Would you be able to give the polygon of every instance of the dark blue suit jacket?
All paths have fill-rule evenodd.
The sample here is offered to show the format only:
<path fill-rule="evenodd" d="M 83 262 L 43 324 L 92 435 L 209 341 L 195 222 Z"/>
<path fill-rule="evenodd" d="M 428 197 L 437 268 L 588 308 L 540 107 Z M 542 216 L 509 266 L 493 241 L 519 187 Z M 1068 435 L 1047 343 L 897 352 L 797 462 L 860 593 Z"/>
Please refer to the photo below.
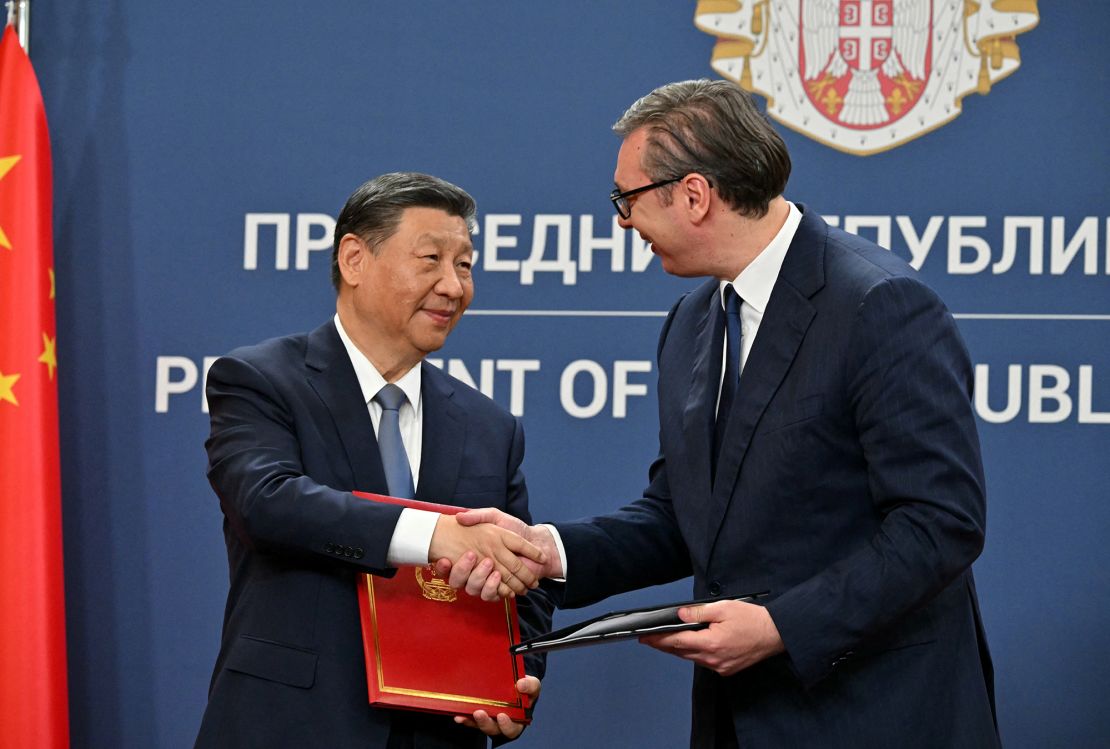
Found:
<path fill-rule="evenodd" d="M 357 378 L 332 321 L 313 331 L 235 350 L 212 365 L 206 386 L 213 430 L 207 444 L 210 481 L 222 505 L 230 571 L 230 585 L 220 649 L 197 747 L 385 747 L 390 732 L 411 733 L 416 747 L 484 747 L 487 739 L 477 730 L 456 725 L 449 717 L 369 707 L 356 590 L 356 573 L 394 575 L 385 557 L 401 509 L 353 497 L 351 490 L 388 493 L 372 425 Z M 480 393 L 431 366 L 422 363 L 423 441 L 417 499 L 473 507 L 496 506 L 528 521 L 527 490 L 520 468 L 525 444 L 519 421 Z M 541 594 L 519 599 L 522 632 L 539 633 L 550 629 L 550 606 Z M 527 662 L 528 672 L 542 677 L 542 659 Z"/>
<path fill-rule="evenodd" d="M 989 747 L 997 744 L 991 663 L 982 628 L 970 566 L 983 547 L 985 520 L 984 482 L 970 396 L 972 377 L 968 354 L 949 312 L 906 264 L 886 250 L 834 228 L 803 207 L 802 220 L 784 261 L 739 384 L 715 477 L 710 474 L 710 454 L 720 369 L 722 312 L 715 279 L 678 300 L 665 323 L 658 345 L 660 448 L 644 498 L 609 516 L 557 526 L 567 548 L 569 574 L 561 605 L 578 606 L 618 592 L 693 575 L 696 598 L 771 591 L 767 605 L 788 652 L 724 680 L 706 669 L 695 669 L 693 746 L 712 747 L 718 710 L 725 710 L 743 747 Z"/>

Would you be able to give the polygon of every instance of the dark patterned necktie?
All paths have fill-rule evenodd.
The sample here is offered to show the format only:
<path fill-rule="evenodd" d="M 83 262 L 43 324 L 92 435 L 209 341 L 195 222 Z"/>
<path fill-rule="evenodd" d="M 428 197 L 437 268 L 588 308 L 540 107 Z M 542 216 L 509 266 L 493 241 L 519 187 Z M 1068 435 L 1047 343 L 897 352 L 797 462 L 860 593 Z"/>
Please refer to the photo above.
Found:
<path fill-rule="evenodd" d="M 740 373 L 740 357 L 741 336 L 740 313 L 741 300 L 731 284 L 726 284 L 724 292 L 726 317 L 725 332 L 726 346 L 723 376 L 714 432 L 713 469 L 714 476 L 722 445 L 725 431 L 736 395 Z"/>

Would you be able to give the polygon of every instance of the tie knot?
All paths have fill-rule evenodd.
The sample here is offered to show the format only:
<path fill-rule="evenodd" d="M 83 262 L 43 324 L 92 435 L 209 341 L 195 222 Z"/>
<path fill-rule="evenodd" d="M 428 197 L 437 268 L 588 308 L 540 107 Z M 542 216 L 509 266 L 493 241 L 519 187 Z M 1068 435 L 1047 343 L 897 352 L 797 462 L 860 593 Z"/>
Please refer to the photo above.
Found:
<path fill-rule="evenodd" d="M 405 393 L 400 387 L 394 384 L 386 384 L 373 398 L 384 410 L 395 411 L 399 410 L 400 406 L 407 400 Z"/>
<path fill-rule="evenodd" d="M 725 285 L 724 290 L 724 300 L 726 313 L 730 315 L 738 315 L 742 301 L 739 295 L 736 291 L 733 285 L 730 283 Z"/>

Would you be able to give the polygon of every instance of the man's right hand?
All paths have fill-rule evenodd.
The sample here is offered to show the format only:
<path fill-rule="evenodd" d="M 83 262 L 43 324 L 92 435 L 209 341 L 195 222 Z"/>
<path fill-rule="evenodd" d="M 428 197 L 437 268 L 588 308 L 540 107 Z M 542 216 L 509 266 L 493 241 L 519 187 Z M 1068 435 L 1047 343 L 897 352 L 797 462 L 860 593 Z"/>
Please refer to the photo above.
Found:
<path fill-rule="evenodd" d="M 536 570 L 543 569 L 548 558 L 539 548 L 512 529 L 506 529 L 487 523 L 458 521 L 459 515 L 441 515 L 436 524 L 429 549 L 429 561 L 446 560 L 454 564 L 465 563 L 465 559 L 482 559 L 489 562 L 489 573 L 497 573 L 501 598 L 513 594 L 523 594 L 538 585 L 539 577 Z"/>
<path fill-rule="evenodd" d="M 542 577 L 559 578 L 564 576 L 560 554 L 549 529 L 543 526 L 529 526 L 520 519 L 494 508 L 484 508 L 462 512 L 454 516 L 459 525 L 479 528 L 494 526 L 517 535 L 542 552 L 545 560 L 541 561 L 533 557 L 521 558 L 522 562 L 537 580 Z M 504 575 L 498 567 L 495 559 L 477 554 L 466 554 L 459 558 L 440 558 L 436 565 L 438 575 L 449 575 L 449 584 L 455 589 L 464 588 L 468 594 L 490 602 L 505 597 L 509 592 Z"/>

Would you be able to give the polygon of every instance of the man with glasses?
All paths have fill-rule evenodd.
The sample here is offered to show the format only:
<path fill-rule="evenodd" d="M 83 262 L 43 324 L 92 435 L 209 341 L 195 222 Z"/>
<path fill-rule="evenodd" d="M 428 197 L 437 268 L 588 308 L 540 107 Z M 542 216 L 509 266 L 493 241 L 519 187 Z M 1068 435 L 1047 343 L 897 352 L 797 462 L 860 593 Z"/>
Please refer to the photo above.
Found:
<path fill-rule="evenodd" d="M 984 545 L 984 482 L 970 393 L 972 377 L 968 354 L 949 311 L 903 260 L 872 243 L 828 226 L 816 211 L 783 198 L 791 164 L 784 143 L 742 90 L 724 80 L 668 84 L 637 101 L 613 127 L 622 138 L 611 198 L 624 226 L 641 234 L 669 274 L 709 279 L 673 305 L 658 342 L 660 450 L 642 498 L 613 513 L 583 521 L 531 527 L 494 510 L 474 511 L 459 522 L 494 521 L 525 536 L 548 554 L 542 573 L 563 608 L 583 606 L 620 592 L 694 575 L 694 596 L 715 601 L 680 611 L 684 621 L 708 623 L 705 629 L 642 638 L 648 645 L 694 662 L 692 747 L 992 747 L 999 743 L 994 713 L 993 676 L 970 566 Z M 464 563 L 451 569 L 451 584 L 494 598 L 497 580 Z M 729 599 L 767 590 L 759 605 Z"/>

